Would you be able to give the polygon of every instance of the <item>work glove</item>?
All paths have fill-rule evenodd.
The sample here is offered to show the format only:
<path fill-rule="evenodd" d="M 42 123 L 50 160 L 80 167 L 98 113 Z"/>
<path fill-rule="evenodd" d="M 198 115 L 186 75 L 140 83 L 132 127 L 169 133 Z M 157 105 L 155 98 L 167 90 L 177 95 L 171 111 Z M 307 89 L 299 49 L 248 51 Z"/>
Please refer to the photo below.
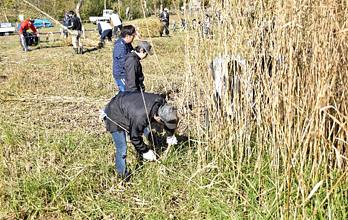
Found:
<path fill-rule="evenodd" d="M 40 36 L 38 32 L 37 36 L 39 39 Z"/>
<path fill-rule="evenodd" d="M 174 134 L 172 137 L 167 137 L 167 144 L 170 145 L 175 145 L 179 142 L 177 142 L 177 139 Z"/>
<path fill-rule="evenodd" d="M 152 150 L 150 150 L 146 153 L 143 153 L 143 158 L 150 161 L 155 161 L 156 160 L 156 156 Z"/>
<path fill-rule="evenodd" d="M 99 120 L 103 121 L 106 116 L 107 116 L 105 112 L 101 109 L 98 111 L 99 115 Z"/>

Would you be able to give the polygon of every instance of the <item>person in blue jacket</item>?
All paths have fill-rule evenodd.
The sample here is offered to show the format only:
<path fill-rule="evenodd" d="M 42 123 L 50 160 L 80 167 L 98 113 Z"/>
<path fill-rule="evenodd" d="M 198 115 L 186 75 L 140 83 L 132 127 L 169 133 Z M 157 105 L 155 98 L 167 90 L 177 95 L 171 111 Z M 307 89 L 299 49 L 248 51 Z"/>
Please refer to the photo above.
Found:
<path fill-rule="evenodd" d="M 127 25 L 122 28 L 120 37 L 118 39 L 115 43 L 114 45 L 113 56 L 113 76 L 117 85 L 118 85 L 119 91 L 120 92 L 126 91 L 125 90 L 125 71 L 124 69 L 125 61 L 127 54 L 131 52 L 134 48 L 131 44 L 133 42 L 135 35 L 135 27 L 131 25 Z"/>
<path fill-rule="evenodd" d="M 63 31 L 64 35 L 64 38 L 67 38 L 68 36 L 68 30 L 67 30 L 68 28 L 71 24 L 71 17 L 69 17 L 69 13 L 67 12 L 65 12 L 65 16 L 63 20 L 63 25 L 65 26 Z"/>

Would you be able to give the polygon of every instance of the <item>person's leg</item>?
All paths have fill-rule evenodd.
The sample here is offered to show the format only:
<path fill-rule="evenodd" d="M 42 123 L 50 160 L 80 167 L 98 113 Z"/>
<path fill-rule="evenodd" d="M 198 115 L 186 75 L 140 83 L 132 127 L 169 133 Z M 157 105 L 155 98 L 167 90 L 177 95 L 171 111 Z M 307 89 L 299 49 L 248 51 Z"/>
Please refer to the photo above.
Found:
<path fill-rule="evenodd" d="M 150 134 L 152 133 L 151 132 L 150 125 L 146 127 L 143 132 L 144 132 L 144 135 L 149 142 L 151 143 L 149 144 L 154 144 L 156 146 L 158 144 L 157 135 L 156 137 L 155 133 Z M 153 140 L 152 138 L 153 136 Z"/>
<path fill-rule="evenodd" d="M 165 29 L 166 35 L 168 38 L 169 34 L 169 24 L 170 23 L 166 24 Z"/>
<path fill-rule="evenodd" d="M 126 160 L 127 152 L 127 145 L 126 141 L 125 132 L 123 131 L 120 132 L 116 131 L 111 133 L 116 149 L 115 163 L 116 165 L 118 175 L 123 175 L 127 174 Z"/>
<path fill-rule="evenodd" d="M 117 38 L 117 32 L 118 26 L 115 26 L 114 29 L 114 36 L 116 40 Z"/>
<path fill-rule="evenodd" d="M 77 37 L 78 31 L 74 30 L 72 32 L 72 42 L 74 50 L 74 53 L 77 54 L 78 53 L 77 42 Z"/>
<path fill-rule="evenodd" d="M 120 92 L 124 92 L 125 90 L 125 79 L 115 79 L 116 84 L 118 85 L 119 91 Z"/>
<path fill-rule="evenodd" d="M 22 36 L 18 33 L 20 38 L 21 46 L 23 47 L 23 51 L 28 51 L 28 48 L 25 37 L 26 33 L 26 32 L 25 28 L 23 31 L 23 35 Z"/>
<path fill-rule="evenodd" d="M 106 35 L 106 36 L 110 42 L 112 39 L 112 30 L 110 29 L 105 31 L 107 32 Z"/>
<path fill-rule="evenodd" d="M 101 34 L 100 41 L 103 42 L 104 42 L 105 36 L 106 38 L 106 32 L 108 31 L 103 31 Z"/>
<path fill-rule="evenodd" d="M 81 31 L 78 31 L 78 35 L 77 39 L 79 44 L 80 52 L 78 53 L 83 54 L 83 47 L 81 39 Z"/>
<path fill-rule="evenodd" d="M 122 25 L 122 24 L 118 26 L 118 28 L 121 35 Z"/>

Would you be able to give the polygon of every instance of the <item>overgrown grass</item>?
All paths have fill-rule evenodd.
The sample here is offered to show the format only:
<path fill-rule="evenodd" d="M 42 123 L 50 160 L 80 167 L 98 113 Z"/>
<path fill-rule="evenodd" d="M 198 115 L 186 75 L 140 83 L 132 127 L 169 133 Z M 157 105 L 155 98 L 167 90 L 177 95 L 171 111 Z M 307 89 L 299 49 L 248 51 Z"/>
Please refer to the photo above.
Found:
<path fill-rule="evenodd" d="M 224 12 L 225 21 L 222 25 L 214 20 L 213 35 L 201 36 L 201 28 L 171 33 L 171 38 L 146 38 L 154 47 L 155 55 L 142 61 L 147 91 L 158 93 L 170 92 L 169 101 L 179 108 L 181 121 L 178 131 L 179 145 L 169 149 L 168 156 L 161 158 L 161 163 L 138 162 L 134 148 L 129 145 L 128 162 L 133 174 L 129 188 L 122 187 L 116 178 L 114 161 L 115 151 L 111 137 L 105 130 L 105 125 L 97 120 L 97 114 L 118 91 L 112 76 L 112 43 L 101 49 L 94 49 L 98 39 L 94 32 L 89 32 L 84 42 L 84 49 L 90 51 L 74 57 L 71 45 L 66 42 L 45 42 L 29 53 L 23 53 L 18 43 L 18 36 L 1 37 L 0 62 L 0 142 L 1 148 L 0 219 L 101 219 L 334 219 L 346 219 L 348 206 L 347 161 L 347 53 L 346 34 L 347 6 L 344 1 L 334 1 L 326 4 L 310 1 L 294 2 L 254 2 L 255 10 L 252 19 L 249 4 L 229 1 L 222 5 L 217 2 L 213 10 Z M 278 66 L 274 65 L 271 76 L 257 68 L 250 71 L 249 81 L 242 82 L 242 90 L 232 102 L 227 98 L 222 100 L 221 109 L 216 109 L 214 102 L 214 84 L 210 70 L 210 62 L 220 54 L 240 55 L 251 63 L 262 50 L 266 50 L 274 58 L 283 57 Z M 256 46 L 261 43 L 259 34 L 266 20 L 275 20 L 274 30 L 267 35 L 274 46 Z M 194 18 L 202 21 L 204 13 L 199 11 L 195 14 L 180 15 L 189 21 Z M 254 97 L 249 94 L 248 85 L 252 84 Z M 209 122 L 204 121 L 204 112 L 209 112 Z"/>

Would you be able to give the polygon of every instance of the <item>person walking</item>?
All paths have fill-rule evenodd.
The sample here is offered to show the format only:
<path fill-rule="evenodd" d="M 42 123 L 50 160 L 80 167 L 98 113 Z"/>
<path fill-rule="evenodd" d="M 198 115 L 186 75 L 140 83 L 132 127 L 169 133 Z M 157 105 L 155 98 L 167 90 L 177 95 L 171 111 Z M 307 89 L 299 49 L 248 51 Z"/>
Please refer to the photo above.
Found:
<path fill-rule="evenodd" d="M 118 28 L 121 32 L 122 26 L 122 20 L 116 12 L 114 12 L 116 11 L 112 12 L 110 19 L 111 26 L 113 27 L 114 34 L 114 38 L 117 39 L 117 34 Z"/>
<path fill-rule="evenodd" d="M 23 51 L 27 52 L 31 50 L 28 49 L 27 41 L 26 43 L 26 38 L 25 38 L 28 34 L 27 35 L 27 31 L 29 28 L 37 35 L 35 36 L 39 38 L 39 33 L 34 26 L 34 19 L 27 19 L 22 21 L 18 29 L 18 32 L 20 39 L 21 44 L 23 48 Z"/>
<path fill-rule="evenodd" d="M 151 50 L 151 45 L 146 41 L 140 41 L 134 51 L 128 54 L 126 57 L 124 69 L 125 69 L 125 91 L 136 91 L 141 92 L 139 91 L 145 92 L 144 77 L 142 70 L 141 60 L 145 59 L 146 58 L 148 54 L 153 55 L 152 51 Z"/>
<path fill-rule="evenodd" d="M 177 144 L 177 140 L 174 134 L 176 128 L 179 120 L 177 112 L 172 105 L 166 103 L 165 99 L 158 95 L 150 93 L 130 92 L 125 91 L 118 94 L 107 104 L 104 111 L 100 110 L 99 118 L 105 121 L 107 130 L 111 133 L 116 149 L 116 154 L 115 161 L 117 172 L 117 177 L 127 181 L 129 176 L 129 171 L 126 166 L 127 150 L 126 136 L 125 133 L 129 133 L 131 141 L 138 153 L 145 159 L 151 161 L 156 161 L 157 158 L 153 151 L 144 143 L 142 136 L 144 129 L 153 122 L 163 124 L 166 131 L 167 139 L 173 144 Z"/>
<path fill-rule="evenodd" d="M 160 35 L 162 38 L 163 32 L 165 29 L 166 36 L 169 37 L 169 18 L 168 9 L 166 8 L 165 7 L 162 13 L 160 13 L 159 18 L 162 24 L 162 26 L 160 30 Z"/>
<path fill-rule="evenodd" d="M 112 36 L 112 28 L 110 24 L 106 22 L 102 21 L 97 20 L 99 21 L 97 21 L 98 25 L 98 30 L 100 34 L 101 43 L 103 43 L 106 37 L 107 37 L 109 41 L 113 41 L 111 40 Z"/>
<path fill-rule="evenodd" d="M 71 11 L 69 12 L 69 16 L 71 19 L 71 25 L 67 28 L 72 30 L 72 41 L 75 55 L 76 54 L 83 54 L 83 46 L 81 40 L 81 35 L 82 25 L 80 20 L 81 19 L 77 17 L 73 11 Z M 78 51 L 77 43 L 78 43 L 80 51 Z"/>
<path fill-rule="evenodd" d="M 125 90 L 125 72 L 124 68 L 126 55 L 132 51 L 134 49 L 131 44 L 133 42 L 135 35 L 135 30 L 134 26 L 130 25 L 128 25 L 122 28 L 120 38 L 115 42 L 114 46 L 113 55 L 113 76 L 117 85 L 118 85 L 119 91 L 120 92 L 126 91 Z"/>

